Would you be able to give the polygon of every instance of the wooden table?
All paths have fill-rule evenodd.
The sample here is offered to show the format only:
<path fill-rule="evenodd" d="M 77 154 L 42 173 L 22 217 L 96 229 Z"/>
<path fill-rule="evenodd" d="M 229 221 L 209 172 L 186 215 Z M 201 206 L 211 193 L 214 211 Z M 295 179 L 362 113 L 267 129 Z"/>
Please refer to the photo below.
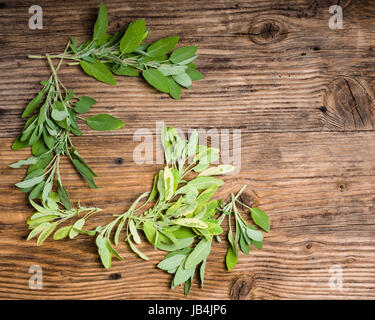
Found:
<path fill-rule="evenodd" d="M 375 4 L 369 0 L 338 1 L 343 8 L 343 30 L 331 30 L 327 24 L 332 15 L 327 11 L 335 0 L 179 1 L 108 1 L 109 29 L 114 32 L 133 20 L 144 17 L 151 31 L 149 41 L 175 34 L 180 36 L 182 45 L 199 45 L 197 64 L 206 77 L 184 92 L 179 102 L 152 89 L 140 79 L 118 77 L 117 87 L 105 85 L 87 77 L 76 67 L 63 66 L 61 73 L 62 80 L 79 95 L 90 95 L 99 101 L 92 113 L 108 112 L 124 120 L 127 126 L 119 131 L 100 133 L 84 128 L 85 135 L 73 139 L 81 154 L 98 174 L 98 190 L 90 190 L 67 161 L 63 163 L 65 182 L 75 203 L 80 199 L 83 205 L 97 205 L 105 210 L 92 221 L 96 225 L 108 222 L 112 214 L 122 213 L 138 195 L 151 187 L 153 174 L 162 166 L 155 164 L 139 166 L 133 162 L 133 151 L 139 142 L 133 140 L 134 131 L 145 127 L 155 133 L 156 122 L 161 120 L 185 131 L 189 128 L 241 130 L 242 159 L 240 174 L 226 177 L 218 196 L 224 197 L 246 184 L 254 203 L 271 215 L 271 231 L 266 236 L 263 250 L 253 250 L 249 256 L 241 255 L 235 271 L 227 272 L 224 267 L 225 243 L 215 244 L 208 261 L 205 285 L 202 290 L 195 280 L 188 299 L 280 299 L 375 298 L 375 138 L 373 117 L 375 76 Z M 26 104 L 34 95 L 50 72 L 45 61 L 26 59 L 27 54 L 61 53 L 71 35 L 84 42 L 91 34 L 100 1 L 36 1 L 43 9 L 43 30 L 28 29 L 28 9 L 35 1 L 0 0 L 0 120 L 0 298 L 27 299 L 184 299 L 183 288 L 169 289 L 170 276 L 154 267 L 164 254 L 145 244 L 141 247 L 152 259 L 147 263 L 134 256 L 123 242 L 118 249 L 127 259 L 123 262 L 115 261 L 109 271 L 101 267 L 93 240 L 82 235 L 73 241 L 49 241 L 37 248 L 34 241 L 26 242 L 27 230 L 26 219 L 33 212 L 25 196 L 13 185 L 23 178 L 24 170 L 9 169 L 8 164 L 28 157 L 29 150 L 11 151 L 12 140 L 20 133 L 24 123 L 20 116 Z M 28 284 L 32 264 L 43 267 L 43 290 L 30 290 Z M 343 288 L 330 288 L 331 266 L 338 266 L 342 269 Z"/>

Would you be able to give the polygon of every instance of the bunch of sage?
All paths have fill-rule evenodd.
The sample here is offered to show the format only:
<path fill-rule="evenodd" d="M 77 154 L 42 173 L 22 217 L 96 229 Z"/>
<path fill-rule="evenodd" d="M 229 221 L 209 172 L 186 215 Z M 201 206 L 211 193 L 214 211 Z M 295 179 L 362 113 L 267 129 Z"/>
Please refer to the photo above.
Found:
<path fill-rule="evenodd" d="M 84 72 L 98 80 L 111 85 L 116 85 L 115 75 L 135 77 L 141 75 L 152 86 L 159 91 L 170 94 L 174 99 L 179 99 L 181 95 L 181 86 L 189 90 L 193 81 L 202 79 L 203 75 L 197 70 L 193 61 L 199 56 L 195 54 L 197 50 L 197 46 L 185 46 L 172 51 L 179 42 L 179 36 L 170 36 L 159 40 L 151 44 L 143 43 L 150 31 L 146 27 L 145 20 L 141 19 L 131 22 L 126 28 L 111 35 L 107 33 L 108 25 L 108 14 L 105 5 L 101 2 L 92 38 L 79 45 L 74 37 L 69 46 L 69 51 L 58 55 L 49 56 L 50 58 L 67 59 L 71 61 L 70 65 L 80 65 Z M 30 58 L 46 58 L 43 56 L 31 55 Z"/>
<path fill-rule="evenodd" d="M 124 125 L 123 121 L 107 114 L 99 114 L 85 118 L 82 114 L 87 113 L 96 102 L 93 98 L 86 96 L 77 97 L 72 90 L 68 90 L 58 77 L 58 72 L 64 60 L 75 61 L 69 64 L 79 64 L 86 73 L 100 81 L 113 85 L 117 82 L 112 74 L 131 76 L 138 76 L 140 71 L 147 82 L 160 91 L 169 93 L 172 97 L 178 99 L 181 95 L 181 86 L 189 88 L 193 80 L 198 80 L 203 78 L 192 62 L 197 58 L 195 46 L 183 47 L 170 53 L 180 39 L 176 36 L 161 39 L 150 45 L 142 44 L 149 32 L 145 27 L 144 19 L 138 20 L 129 24 L 127 28 L 112 35 L 107 34 L 108 22 L 108 16 L 106 6 L 101 3 L 92 38 L 78 46 L 74 36 L 68 43 L 63 53 L 58 55 L 30 56 L 28 58 L 42 58 L 47 60 L 52 73 L 47 80 L 41 82 L 42 87 L 38 94 L 28 103 L 21 118 L 28 118 L 25 124 L 21 135 L 15 139 L 11 149 L 16 150 L 31 147 L 33 156 L 10 165 L 13 169 L 28 165 L 26 178 L 15 185 L 23 192 L 29 192 L 29 200 L 39 201 L 41 206 L 45 205 L 56 186 L 59 202 L 68 211 L 72 209 L 70 198 L 63 184 L 60 172 L 60 160 L 62 156 L 68 156 L 77 171 L 88 183 L 90 188 L 97 188 L 94 179 L 95 173 L 79 154 L 71 139 L 71 135 L 79 136 L 83 134 L 78 125 L 78 121 L 82 120 L 92 129 L 102 131 L 121 129 Z M 56 67 L 53 63 L 52 59 L 60 59 Z"/>
<path fill-rule="evenodd" d="M 112 256 L 122 261 L 123 259 L 115 248 L 118 244 L 122 233 L 126 233 L 123 238 L 140 258 L 148 261 L 149 257 L 136 246 L 142 243 L 140 233 L 143 233 L 148 242 L 156 249 L 169 252 L 157 266 L 173 275 L 172 288 L 184 284 L 186 295 L 189 291 L 195 272 L 198 267 L 202 285 L 204 277 L 206 262 L 214 239 L 220 241 L 220 236 L 223 232 L 221 225 L 226 216 L 231 217 L 233 213 L 238 221 L 240 216 L 234 205 L 243 189 L 233 199 L 228 205 L 221 200 L 212 200 L 218 188 L 224 184 L 224 181 L 213 176 L 231 172 L 234 168 L 230 165 L 209 166 L 219 159 L 219 150 L 198 144 L 198 134 L 196 130 L 191 134 L 188 140 L 182 139 L 173 127 L 168 128 L 164 126 L 161 138 L 165 156 L 166 166 L 155 175 L 152 190 L 141 194 L 127 211 L 117 216 L 110 222 L 104 226 L 100 226 L 93 230 L 83 230 L 82 233 L 89 234 L 96 237 L 96 243 L 102 263 L 105 268 L 110 268 L 112 264 Z M 256 230 L 254 226 L 245 226 L 259 237 L 254 236 L 249 232 L 248 238 L 260 241 L 261 232 Z M 249 208 L 258 212 L 262 212 L 262 219 L 268 216 L 258 209 Z M 260 224 L 258 217 L 253 216 L 254 223 Z M 194 175 L 191 179 L 187 180 L 187 175 Z"/>

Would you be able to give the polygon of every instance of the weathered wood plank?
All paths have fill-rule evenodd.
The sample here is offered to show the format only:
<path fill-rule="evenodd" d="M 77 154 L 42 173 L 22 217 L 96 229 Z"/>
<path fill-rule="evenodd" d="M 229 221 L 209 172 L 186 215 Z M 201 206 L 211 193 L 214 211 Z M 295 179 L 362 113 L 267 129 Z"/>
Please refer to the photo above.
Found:
<path fill-rule="evenodd" d="M 183 94 L 183 100 L 175 101 L 155 91 L 139 79 L 121 78 L 115 88 L 88 78 L 76 67 L 64 67 L 60 73 L 65 84 L 79 94 L 90 95 L 99 101 L 92 113 L 109 112 L 125 121 L 127 126 L 119 131 L 102 134 L 86 129 L 85 136 L 73 139 L 82 155 L 97 173 L 99 190 L 91 190 L 76 174 L 68 162 L 63 162 L 63 179 L 75 202 L 80 198 L 83 205 L 98 205 L 105 210 L 92 220 L 93 226 L 107 222 L 112 214 L 120 213 L 141 193 L 150 187 L 153 174 L 161 165 L 136 166 L 132 154 L 138 142 L 133 141 L 134 132 L 141 127 L 155 131 L 156 121 L 164 120 L 166 124 L 181 128 L 242 129 L 241 170 L 236 176 L 229 176 L 218 194 L 221 198 L 247 184 L 255 204 L 269 213 L 273 230 L 268 234 L 262 251 L 252 250 L 250 257 L 242 256 L 233 273 L 226 272 L 223 265 L 226 243 L 216 244 L 208 261 L 205 287 L 201 290 L 196 279 L 188 299 L 208 299 L 375 298 L 374 176 L 375 134 L 373 129 L 375 40 L 375 8 L 372 1 L 339 1 L 344 8 L 344 30 L 328 29 L 328 7 L 338 2 L 332 0 L 182 1 L 184 2 L 106 0 L 110 17 L 110 30 L 115 31 L 134 19 L 145 17 L 151 30 L 150 41 L 178 33 L 183 45 L 198 44 L 200 57 L 196 62 L 206 77 Z M 4 0 L 0 4 L 0 143 L 0 298 L 23 299 L 75 298 L 80 299 L 167 299 L 184 298 L 181 288 L 169 290 L 170 276 L 154 267 L 164 254 L 145 245 L 141 246 L 152 260 L 148 262 L 139 261 L 123 243 L 118 251 L 126 257 L 126 262 L 114 262 L 112 270 L 104 270 L 100 265 L 93 240 L 82 236 L 70 243 L 47 241 L 40 249 L 32 242 L 26 242 L 27 228 L 25 221 L 32 211 L 25 198 L 13 185 L 23 177 L 23 170 L 8 169 L 7 164 L 28 156 L 28 151 L 10 152 L 12 140 L 24 126 L 20 116 L 27 102 L 38 90 L 40 81 L 49 76 L 46 62 L 26 59 L 27 54 L 56 53 L 62 51 L 69 37 L 75 35 L 81 42 L 90 36 L 99 1 L 38 1 L 44 11 L 44 30 L 30 30 L 27 25 L 30 1 Z M 44 290 L 29 290 L 29 265 L 42 265 L 44 273 Z M 332 264 L 343 267 L 344 290 L 331 290 L 328 283 Z"/>
<path fill-rule="evenodd" d="M 375 282 L 373 276 L 375 270 L 373 190 L 375 186 L 373 156 L 375 151 L 375 134 L 367 132 L 352 133 L 282 133 L 242 134 L 242 165 L 240 175 L 225 178 L 226 183 L 217 196 L 225 197 L 229 192 L 238 190 L 245 182 L 250 187 L 248 192 L 254 199 L 255 204 L 269 213 L 272 223 L 272 232 L 267 234 L 263 251 L 254 250 L 249 257 L 241 256 L 239 264 L 233 273 L 225 272 L 224 265 L 225 243 L 216 244 L 208 262 L 206 286 L 199 290 L 196 280 L 190 298 L 225 299 L 239 296 L 239 292 L 231 294 L 231 285 L 238 277 L 249 286 L 249 293 L 243 298 L 374 298 Z M 144 299 L 163 298 L 183 298 L 182 289 L 168 290 L 169 276 L 154 267 L 164 254 L 155 251 L 148 245 L 141 246 L 151 258 L 151 262 L 143 262 L 133 255 L 125 245 L 120 245 L 120 253 L 127 257 L 125 262 L 114 262 L 112 270 L 106 271 L 101 268 L 93 241 L 82 236 L 77 240 L 69 242 L 69 251 L 65 242 L 48 241 L 41 247 L 36 247 L 34 243 L 25 241 L 27 233 L 25 221 L 31 212 L 24 195 L 11 185 L 22 177 L 22 170 L 7 169 L 5 164 L 27 156 L 27 151 L 7 152 L 12 140 L 2 138 L 0 165 L 0 193 L 7 195 L 0 197 L 0 239 L 0 296 L 10 298 L 139 298 Z M 83 205 L 98 205 L 105 211 L 93 219 L 95 226 L 109 221 L 110 215 L 122 212 L 133 200 L 151 184 L 153 173 L 161 166 L 147 165 L 141 169 L 132 162 L 133 150 L 139 142 L 133 142 L 130 136 L 114 136 L 99 139 L 95 142 L 98 153 L 93 153 L 87 145 L 92 141 L 90 137 L 81 137 L 75 140 L 80 152 L 98 173 L 97 183 L 100 189 L 91 191 L 66 162 L 63 167 L 63 178 L 75 201 L 81 199 Z M 34 264 L 42 265 L 44 272 L 45 289 L 37 291 L 28 290 L 28 267 Z M 329 268 L 337 263 L 344 269 L 344 290 L 340 292 L 329 289 Z M 149 280 L 145 282 L 144 273 Z"/>
<path fill-rule="evenodd" d="M 347 27 L 343 30 L 329 30 L 328 25 L 328 8 L 330 1 L 239 1 L 234 4 L 230 1 L 217 1 L 204 4 L 200 2 L 184 2 L 183 6 L 166 2 L 112 1 L 108 4 L 112 31 L 116 30 L 131 20 L 143 16 L 151 30 L 150 41 L 175 33 L 180 35 L 182 44 L 198 44 L 200 57 L 197 61 L 206 78 L 193 86 L 190 91 L 184 91 L 183 100 L 177 102 L 157 92 L 138 79 L 121 78 L 115 88 L 87 78 L 77 67 L 67 67 L 62 70 L 62 78 L 66 85 L 81 94 L 93 95 L 100 103 L 95 107 L 97 112 L 110 111 L 126 121 L 130 132 L 145 125 L 149 120 L 164 119 L 183 128 L 186 112 L 197 126 L 223 128 L 235 124 L 248 132 L 301 131 L 320 131 L 328 130 L 321 121 L 322 96 L 334 79 L 339 75 L 363 77 L 370 85 L 374 83 L 374 75 L 370 66 L 375 62 L 374 45 L 375 10 L 369 1 L 354 1 L 345 11 L 344 22 Z M 45 13 L 45 29 L 34 31 L 27 28 L 24 2 L 6 0 L 1 19 L 3 27 L 0 33 L 3 44 L 0 56 L 0 72 L 5 76 L 0 79 L 0 111 L 3 118 L 1 136 L 15 136 L 21 129 L 23 122 L 19 116 L 27 102 L 39 89 L 39 81 L 47 77 L 48 69 L 44 61 L 31 61 L 26 58 L 27 54 L 56 53 L 61 52 L 70 36 L 75 35 L 82 41 L 90 37 L 93 22 L 95 18 L 97 1 L 88 1 L 79 8 L 72 1 L 62 2 L 40 1 Z M 272 34 L 264 33 L 268 25 L 275 28 Z"/>

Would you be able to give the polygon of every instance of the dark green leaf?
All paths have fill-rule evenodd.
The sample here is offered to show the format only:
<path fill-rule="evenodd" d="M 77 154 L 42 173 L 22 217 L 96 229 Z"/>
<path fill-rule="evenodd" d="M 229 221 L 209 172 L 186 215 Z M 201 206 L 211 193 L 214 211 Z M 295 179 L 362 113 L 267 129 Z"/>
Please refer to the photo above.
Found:
<path fill-rule="evenodd" d="M 89 75 L 97 79 L 98 80 L 111 85 L 115 85 L 116 81 L 111 72 L 107 67 L 107 66 L 102 63 L 98 60 L 94 60 L 96 61 L 94 62 L 81 61 L 80 64 L 83 70 Z"/>
<path fill-rule="evenodd" d="M 159 71 L 155 69 L 147 69 L 142 72 L 142 75 L 148 83 L 158 90 L 162 92 L 169 93 L 170 89 L 168 79 Z"/>
<path fill-rule="evenodd" d="M 230 271 L 234 268 L 237 262 L 238 258 L 237 254 L 234 251 L 233 247 L 231 246 L 229 246 L 228 249 L 226 256 L 226 261 L 227 269 Z"/>
<path fill-rule="evenodd" d="M 120 42 L 120 48 L 122 53 L 129 53 L 134 51 L 141 43 L 142 42 L 145 30 L 145 21 L 144 19 L 140 19 L 131 23 L 130 24 Z"/>
<path fill-rule="evenodd" d="M 166 54 L 172 50 L 175 47 L 179 40 L 179 36 L 172 36 L 170 37 L 164 38 L 157 41 L 148 47 L 147 52 L 150 56 L 155 57 L 157 57 Z"/>
<path fill-rule="evenodd" d="M 28 197 L 30 200 L 35 199 L 40 197 L 42 193 L 44 187 L 45 181 L 42 181 L 34 187 L 33 188 Z"/>
<path fill-rule="evenodd" d="M 169 85 L 169 93 L 172 98 L 176 99 L 180 99 L 181 95 L 181 89 L 180 85 L 177 84 L 172 77 L 167 77 L 167 78 Z"/>
<path fill-rule="evenodd" d="M 250 209 L 251 213 L 251 216 L 254 222 L 261 228 L 267 232 L 270 230 L 270 224 L 269 219 L 266 213 L 263 211 L 257 208 L 252 208 Z"/>
<path fill-rule="evenodd" d="M 193 56 L 197 50 L 197 47 L 195 46 L 187 46 L 176 49 L 172 54 L 171 53 L 170 60 L 174 63 L 178 63 L 183 61 Z"/>
<path fill-rule="evenodd" d="M 203 74 L 201 73 L 197 70 L 192 69 L 188 69 L 187 71 L 186 69 L 186 74 L 190 77 L 192 81 L 200 80 L 204 78 Z"/>
<path fill-rule="evenodd" d="M 100 5 L 100 6 L 97 19 L 94 28 L 93 40 L 96 41 L 101 40 L 106 34 L 106 33 L 108 26 L 108 17 L 107 10 L 103 2 Z"/>
<path fill-rule="evenodd" d="M 84 113 L 90 110 L 90 109 L 92 105 L 96 104 L 96 100 L 93 99 L 93 98 L 86 96 L 81 96 L 77 102 L 76 101 L 74 110 L 78 113 Z"/>
<path fill-rule="evenodd" d="M 139 76 L 138 70 L 130 66 L 124 65 L 126 66 L 122 65 L 117 68 L 112 68 L 113 73 L 117 74 L 115 75 L 133 76 Z"/>
<path fill-rule="evenodd" d="M 12 145 L 12 149 L 15 150 L 20 150 L 28 147 L 29 145 L 27 141 L 22 141 L 21 142 L 20 137 L 21 136 L 17 137 L 14 141 Z"/>
<path fill-rule="evenodd" d="M 124 126 L 124 122 L 121 120 L 110 115 L 106 114 L 98 114 L 100 115 L 95 115 L 88 118 L 87 121 L 87 125 L 91 128 L 95 130 L 102 131 L 116 130 L 121 128 Z"/>
<path fill-rule="evenodd" d="M 92 172 L 91 171 L 87 166 L 87 165 L 81 162 L 80 160 L 76 159 L 72 159 L 72 162 L 75 167 L 77 170 L 81 175 L 88 183 L 91 189 L 92 188 L 97 189 L 97 187 L 94 181 Z"/>
<path fill-rule="evenodd" d="M 37 96 L 32 99 L 28 104 L 25 109 L 22 115 L 22 118 L 25 118 L 31 115 L 38 106 L 39 108 L 39 106 L 42 101 L 44 96 L 44 92 L 42 91 L 40 91 Z"/>
<path fill-rule="evenodd" d="M 69 196 L 65 188 L 58 182 L 58 187 L 57 191 L 61 202 L 64 207 L 68 210 L 72 209 L 71 208 L 71 204 Z"/>

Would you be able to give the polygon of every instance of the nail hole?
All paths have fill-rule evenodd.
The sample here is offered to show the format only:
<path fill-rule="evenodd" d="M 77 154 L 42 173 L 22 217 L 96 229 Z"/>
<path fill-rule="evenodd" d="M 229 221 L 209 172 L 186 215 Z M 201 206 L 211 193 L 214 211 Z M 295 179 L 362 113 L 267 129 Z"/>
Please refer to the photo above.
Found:
<path fill-rule="evenodd" d="M 118 280 L 122 278 L 122 275 L 119 273 L 112 273 L 114 274 L 110 274 L 109 277 L 110 280 Z"/>
<path fill-rule="evenodd" d="M 115 159 L 115 163 L 119 165 L 123 164 L 124 161 L 123 158 L 119 157 Z"/>

